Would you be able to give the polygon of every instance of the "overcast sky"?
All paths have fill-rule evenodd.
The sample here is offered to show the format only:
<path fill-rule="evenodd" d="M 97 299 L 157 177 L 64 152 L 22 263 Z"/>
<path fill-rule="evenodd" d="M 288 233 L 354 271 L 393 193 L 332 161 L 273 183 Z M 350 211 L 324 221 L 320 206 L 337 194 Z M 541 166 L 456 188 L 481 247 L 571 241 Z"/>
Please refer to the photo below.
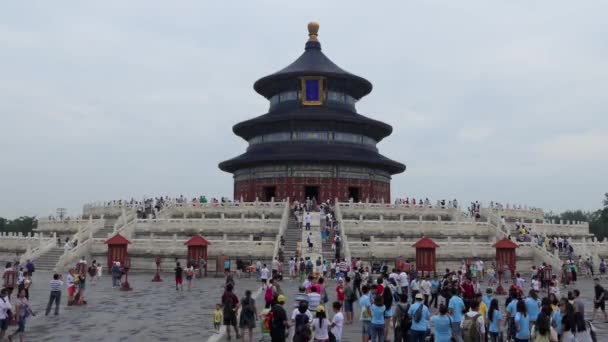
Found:
<path fill-rule="evenodd" d="M 17 1 L 3 3 L 0 14 L 0 216 L 47 215 L 59 207 L 67 207 L 73 216 L 88 201 L 159 195 L 185 195 L 232 196 L 232 176 L 219 170 L 217 163 L 244 152 L 246 143 L 231 133 L 232 124 L 266 113 L 269 103 L 251 89 L 254 81 L 289 64 L 301 54 L 307 37 L 306 24 L 313 19 L 320 22 L 319 39 L 326 55 L 343 68 L 371 80 L 375 90 L 356 105 L 360 113 L 393 125 L 394 133 L 379 144 L 380 152 L 407 165 L 407 171 L 392 178 L 392 197 L 408 196 L 522 203 L 554 210 L 598 208 L 608 187 L 608 39 L 608 1 L 407 1 L 385 2 L 321 1 L 105 1 L 93 2 L 69 1 Z"/>

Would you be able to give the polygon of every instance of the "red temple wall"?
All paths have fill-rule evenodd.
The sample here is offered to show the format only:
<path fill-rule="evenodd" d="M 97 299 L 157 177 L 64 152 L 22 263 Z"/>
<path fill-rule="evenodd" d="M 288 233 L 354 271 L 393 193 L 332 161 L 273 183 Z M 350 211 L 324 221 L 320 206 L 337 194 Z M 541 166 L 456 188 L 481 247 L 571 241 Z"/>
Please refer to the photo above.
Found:
<path fill-rule="evenodd" d="M 267 178 L 239 181 L 235 181 L 234 192 L 234 198 L 239 200 L 242 196 L 243 201 L 250 202 L 255 201 L 256 197 L 262 201 L 267 201 L 271 199 L 265 198 L 265 187 L 275 186 L 275 202 L 288 197 L 293 200 L 305 200 L 305 187 L 310 186 L 319 186 L 319 196 L 318 201 L 337 198 L 341 201 L 345 202 L 349 200 L 349 188 L 354 187 L 359 188 L 359 199 L 364 202 L 366 198 L 380 202 L 382 198 L 386 202 L 390 202 L 390 183 L 378 181 L 374 181 L 362 179 L 344 178 L 308 177 L 279 177 L 275 178 Z"/>

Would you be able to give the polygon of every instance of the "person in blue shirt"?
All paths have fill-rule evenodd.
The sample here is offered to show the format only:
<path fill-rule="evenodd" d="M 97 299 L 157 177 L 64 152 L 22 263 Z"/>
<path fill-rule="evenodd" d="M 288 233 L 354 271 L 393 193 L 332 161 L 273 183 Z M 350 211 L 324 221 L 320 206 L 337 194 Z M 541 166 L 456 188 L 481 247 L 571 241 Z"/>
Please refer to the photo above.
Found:
<path fill-rule="evenodd" d="M 447 316 L 448 308 L 443 304 L 439 306 L 439 315 L 432 316 L 430 320 L 432 325 L 434 328 L 434 342 L 450 342 L 452 336 L 451 319 Z"/>
<path fill-rule="evenodd" d="M 371 337 L 371 302 L 369 292 L 369 288 L 366 284 L 361 287 L 362 294 L 359 300 L 359 306 L 361 311 L 360 315 L 360 319 L 362 326 L 362 341 L 368 342 Z"/>
<path fill-rule="evenodd" d="M 489 324 L 489 329 L 488 329 L 490 337 L 490 342 L 497 342 L 498 340 L 503 316 L 499 309 L 498 300 L 494 298 L 491 301 L 488 309 L 487 316 Z"/>
<path fill-rule="evenodd" d="M 460 296 L 458 296 L 456 288 L 452 288 L 452 296 L 449 301 L 448 306 L 449 311 L 451 318 L 452 331 L 455 338 L 457 342 L 462 342 L 462 333 L 460 325 L 462 320 L 463 312 L 465 308 L 464 302 Z"/>
<path fill-rule="evenodd" d="M 491 304 L 491 302 L 493 298 L 493 291 L 490 287 L 486 289 L 486 293 L 483 297 L 482 300 L 483 302 L 486 306 L 486 308 L 489 308 Z"/>
<path fill-rule="evenodd" d="M 425 342 L 426 333 L 429 327 L 429 319 L 430 313 L 427 306 L 423 304 L 424 297 L 421 292 L 415 295 L 415 303 L 411 305 L 411 306 L 408 312 L 412 319 L 412 325 L 410 329 L 411 340 L 409 341 L 416 342 Z M 418 320 L 416 318 L 416 312 L 420 309 L 421 314 Z"/>
<path fill-rule="evenodd" d="M 526 307 L 525 301 L 519 300 L 517 303 L 517 312 L 514 318 L 516 330 L 515 333 L 515 342 L 528 342 L 530 338 L 530 323 Z"/>
<path fill-rule="evenodd" d="M 520 296 L 516 293 L 510 291 L 510 295 L 511 297 L 506 300 L 510 300 L 510 301 L 506 308 L 506 317 L 508 330 L 507 331 L 507 336 L 510 340 L 515 338 L 515 325 L 514 318 L 517 311 L 517 303 L 521 300 Z"/>
<path fill-rule="evenodd" d="M 431 282 L 431 299 L 429 303 L 429 307 L 433 306 L 434 304 L 434 308 L 437 308 L 438 304 L 438 298 L 440 290 L 440 284 L 441 284 L 436 275 Z"/>
<path fill-rule="evenodd" d="M 529 295 L 525 300 L 526 311 L 527 311 L 529 322 L 530 320 L 530 325 L 533 325 L 537 318 L 540 312 L 540 307 L 541 303 L 535 290 L 530 290 Z"/>
<path fill-rule="evenodd" d="M 385 342 L 384 333 L 385 319 L 384 314 L 386 310 L 384 304 L 382 295 L 376 295 L 374 298 L 374 302 L 371 306 L 371 326 L 370 326 L 372 342 Z"/>

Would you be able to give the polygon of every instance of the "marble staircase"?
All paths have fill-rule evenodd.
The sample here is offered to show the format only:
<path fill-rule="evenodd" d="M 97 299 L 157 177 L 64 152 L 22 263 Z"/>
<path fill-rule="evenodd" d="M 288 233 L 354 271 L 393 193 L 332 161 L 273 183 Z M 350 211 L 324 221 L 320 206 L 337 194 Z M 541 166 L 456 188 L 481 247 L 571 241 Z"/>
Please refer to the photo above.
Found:
<path fill-rule="evenodd" d="M 297 253 L 298 246 L 298 242 L 301 242 L 302 232 L 298 225 L 294 214 L 290 212 L 290 215 L 286 231 L 285 230 L 284 238 L 285 242 L 284 251 L 285 263 L 293 257 L 295 258 Z"/>
<path fill-rule="evenodd" d="M 57 263 L 60 257 L 62 256 L 64 252 L 63 248 L 54 247 L 50 250 L 34 260 L 35 268 L 41 270 L 54 270 Z"/>

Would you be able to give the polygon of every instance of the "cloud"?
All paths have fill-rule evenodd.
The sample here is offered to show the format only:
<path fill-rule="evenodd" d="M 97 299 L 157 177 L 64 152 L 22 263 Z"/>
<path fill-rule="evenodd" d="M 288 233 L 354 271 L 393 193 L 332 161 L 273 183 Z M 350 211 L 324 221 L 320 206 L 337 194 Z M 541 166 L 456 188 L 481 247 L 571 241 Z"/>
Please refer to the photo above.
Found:
<path fill-rule="evenodd" d="M 587 131 L 587 132 L 576 134 L 565 134 L 550 138 L 535 145 L 534 150 L 538 157 L 544 160 L 574 162 L 599 162 L 608 161 L 608 136 L 605 132 Z"/>
<path fill-rule="evenodd" d="M 494 131 L 492 127 L 476 125 L 475 124 L 470 126 L 464 126 L 459 130 L 457 135 L 460 140 L 467 142 L 480 142 L 484 141 L 490 137 L 491 137 Z"/>

